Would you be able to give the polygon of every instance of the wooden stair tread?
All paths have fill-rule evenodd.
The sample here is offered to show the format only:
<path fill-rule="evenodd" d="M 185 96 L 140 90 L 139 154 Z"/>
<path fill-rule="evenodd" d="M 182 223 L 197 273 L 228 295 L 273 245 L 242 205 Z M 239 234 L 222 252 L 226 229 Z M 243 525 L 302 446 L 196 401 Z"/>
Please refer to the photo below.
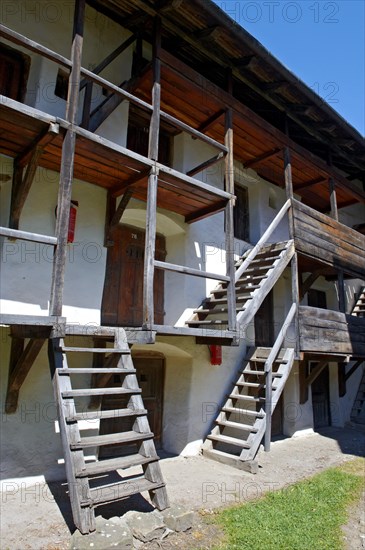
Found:
<path fill-rule="evenodd" d="M 71 347 L 63 346 L 58 350 L 64 353 L 65 352 L 79 352 L 84 353 L 82 352 L 91 353 L 102 353 L 106 354 L 111 353 L 128 355 L 130 354 L 130 350 L 125 349 L 121 348 L 101 348 L 79 347 Z"/>
<path fill-rule="evenodd" d="M 262 419 L 265 417 L 265 413 L 261 412 L 259 412 L 247 409 L 233 407 L 225 406 L 222 409 L 223 412 L 227 412 L 237 414 L 243 416 L 251 416 L 256 417 Z"/>
<path fill-rule="evenodd" d="M 77 449 L 91 447 L 114 444 L 129 443 L 133 443 L 137 441 L 145 440 L 153 438 L 154 434 L 152 432 L 142 433 L 137 432 L 133 431 L 122 432 L 109 434 L 85 437 L 82 437 L 80 441 L 76 443 L 71 443 L 70 448 L 74 450 Z"/>
<path fill-rule="evenodd" d="M 230 421 L 218 421 L 217 419 L 216 423 L 221 426 L 226 427 L 243 430 L 244 431 L 248 431 L 254 433 L 255 433 L 259 430 L 251 425 Z"/>
<path fill-rule="evenodd" d="M 191 320 L 187 321 L 188 326 L 189 325 L 202 325 L 200 324 L 207 325 L 226 325 L 228 324 L 228 320 Z"/>
<path fill-rule="evenodd" d="M 243 382 L 238 382 L 237 381 L 236 386 L 241 387 L 262 388 L 266 388 L 264 383 L 254 382 L 241 381 Z"/>
<path fill-rule="evenodd" d="M 153 457 L 146 457 L 140 454 L 134 454 L 136 455 L 131 455 L 113 458 L 94 462 L 86 463 L 85 466 L 85 470 L 83 470 L 76 472 L 76 476 L 78 477 L 96 475 L 101 473 L 105 473 L 113 471 L 120 469 L 126 469 L 131 467 L 145 464 L 157 461 L 159 458 L 157 455 Z"/>
<path fill-rule="evenodd" d="M 240 439 L 228 436 L 225 436 L 221 434 L 208 434 L 208 439 L 223 443 L 229 444 L 240 447 L 241 448 L 249 449 L 250 448 L 250 444 L 249 444 L 245 441 Z"/>
<path fill-rule="evenodd" d="M 86 500 L 82 502 L 82 506 L 95 505 L 109 502 L 123 499 L 135 494 L 147 491 L 152 491 L 165 486 L 163 482 L 153 482 L 141 477 L 119 483 L 117 483 L 106 486 L 90 489 L 91 500 Z"/>
<path fill-rule="evenodd" d="M 116 418 L 125 417 L 146 415 L 148 411 L 145 409 L 135 409 L 135 410 L 127 408 L 127 409 L 100 410 L 94 411 L 88 411 L 77 413 L 74 415 L 66 416 L 66 422 L 82 421 L 81 420 L 91 421 L 110 418 Z"/>
<path fill-rule="evenodd" d="M 57 374 L 119 374 L 123 375 L 136 374 L 136 369 L 110 368 L 75 368 L 69 367 L 71 368 L 63 368 L 57 369 Z"/>
<path fill-rule="evenodd" d="M 115 387 L 116 388 L 93 388 L 81 389 L 69 390 L 62 392 L 62 398 L 80 397 L 100 395 L 126 395 L 141 394 L 141 389 L 135 389 Z"/>
<path fill-rule="evenodd" d="M 228 397 L 231 399 L 236 399 L 241 401 L 245 401 L 261 403 L 265 402 L 265 398 L 263 397 L 256 397 L 249 395 L 244 395 L 231 393 Z"/>

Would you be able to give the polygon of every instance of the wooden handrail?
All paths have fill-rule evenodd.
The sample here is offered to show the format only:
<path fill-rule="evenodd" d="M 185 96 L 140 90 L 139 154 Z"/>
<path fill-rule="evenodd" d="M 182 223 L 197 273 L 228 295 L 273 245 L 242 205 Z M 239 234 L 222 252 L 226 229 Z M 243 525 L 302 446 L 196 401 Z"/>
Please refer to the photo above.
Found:
<path fill-rule="evenodd" d="M 266 452 L 270 450 L 271 435 L 272 395 L 272 366 L 281 348 L 288 329 L 293 320 L 297 310 L 297 305 L 293 303 L 286 318 L 273 346 L 265 363 L 264 368 L 266 374 L 265 379 L 265 387 L 266 385 L 265 396 L 266 430 L 265 431 L 264 446 Z"/>
<path fill-rule="evenodd" d="M 277 227 L 284 216 L 291 206 L 291 201 L 289 198 L 282 207 L 276 216 L 262 236 L 256 245 L 251 250 L 247 257 L 241 265 L 236 271 L 235 276 L 236 283 L 247 268 L 255 258 L 258 253 L 267 241 L 273 232 Z"/>
<path fill-rule="evenodd" d="M 56 246 L 57 244 L 57 238 L 53 236 L 49 236 L 41 234 L 26 231 L 18 230 L 10 228 L 0 227 L 0 236 L 4 236 L 10 239 L 17 239 L 40 243 L 45 244 Z"/>

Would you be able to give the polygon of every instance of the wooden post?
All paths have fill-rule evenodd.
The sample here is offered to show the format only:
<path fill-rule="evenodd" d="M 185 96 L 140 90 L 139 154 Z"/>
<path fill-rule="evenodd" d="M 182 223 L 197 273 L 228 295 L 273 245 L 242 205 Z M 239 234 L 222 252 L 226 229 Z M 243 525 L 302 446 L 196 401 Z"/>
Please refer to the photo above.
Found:
<path fill-rule="evenodd" d="M 300 346 L 299 323 L 299 283 L 298 260 L 297 252 L 295 252 L 291 261 L 291 272 L 292 294 L 292 303 L 296 305 L 296 311 L 294 320 L 295 330 L 295 359 L 300 359 Z M 293 189 L 292 174 L 290 152 L 289 148 L 285 146 L 284 153 L 285 186 L 287 198 L 291 200 L 293 199 Z M 295 230 L 293 213 L 293 209 L 292 205 L 288 212 L 289 222 L 289 231 L 290 239 L 295 239 Z"/>
<path fill-rule="evenodd" d="M 62 148 L 62 155 L 58 199 L 58 204 L 56 228 L 56 236 L 58 240 L 54 256 L 50 304 L 50 315 L 61 315 L 62 309 L 66 256 L 67 254 L 67 236 L 68 230 L 71 199 L 76 134 L 71 126 L 66 132 Z M 72 67 L 70 75 L 66 111 L 66 120 L 72 124 L 76 125 L 80 82 L 80 75 L 83 35 L 85 0 L 76 0 L 75 4 L 73 37 L 71 53 L 71 57 Z"/>
<path fill-rule="evenodd" d="M 230 280 L 227 287 L 228 327 L 230 331 L 235 331 L 237 326 L 236 303 L 235 282 L 234 247 L 234 227 L 233 216 L 234 200 L 230 199 L 227 204 L 225 211 L 225 237 L 226 259 L 226 273 Z M 227 109 L 225 116 L 225 144 L 228 150 L 225 160 L 225 190 L 230 193 L 234 194 L 234 167 L 233 144 L 233 114 L 232 109 Z M 232 94 L 232 71 L 228 72 L 228 92 Z"/>
<path fill-rule="evenodd" d="M 154 322 L 154 272 L 156 229 L 157 199 L 158 173 L 158 169 L 154 166 L 150 172 L 148 180 L 147 206 L 146 209 L 146 226 L 145 247 L 144 270 L 143 303 L 143 317 L 144 327 L 151 329 Z M 153 65 L 153 76 L 152 103 L 153 109 L 150 123 L 148 157 L 156 162 L 158 159 L 159 139 L 161 88 L 160 82 L 161 78 L 161 64 L 160 59 L 161 37 L 161 22 L 160 18 L 156 17 L 154 23 Z"/>
<path fill-rule="evenodd" d="M 346 300 L 344 282 L 344 274 L 342 270 L 338 269 L 337 281 L 338 285 L 338 293 L 339 309 L 341 313 L 346 313 Z M 338 221 L 338 215 L 337 200 L 335 183 L 333 178 L 330 178 L 329 181 L 330 203 L 331 207 L 331 217 L 337 221 Z M 329 156 L 329 165 L 332 166 L 331 158 Z"/>

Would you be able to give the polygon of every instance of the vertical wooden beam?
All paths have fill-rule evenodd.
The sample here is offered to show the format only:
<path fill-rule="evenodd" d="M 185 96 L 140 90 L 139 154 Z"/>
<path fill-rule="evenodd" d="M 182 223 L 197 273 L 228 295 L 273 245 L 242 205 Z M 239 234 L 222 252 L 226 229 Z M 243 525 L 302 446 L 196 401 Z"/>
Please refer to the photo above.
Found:
<path fill-rule="evenodd" d="M 338 295 L 339 309 L 341 313 L 346 313 L 346 300 L 344 282 L 344 275 L 343 271 L 339 269 L 337 278 L 338 288 Z M 337 221 L 338 221 L 338 212 L 336 190 L 335 183 L 333 178 L 330 178 L 329 181 L 330 205 L 331 205 L 331 217 Z M 332 166 L 332 161 L 330 153 L 328 162 L 329 166 Z"/>
<path fill-rule="evenodd" d="M 150 172 L 148 180 L 148 187 L 146 213 L 146 226 L 145 247 L 144 270 L 143 303 L 143 324 L 145 328 L 151 329 L 154 321 L 154 268 L 155 254 L 157 203 L 158 171 L 157 167 L 153 167 Z M 156 17 L 154 23 L 153 64 L 153 77 L 152 100 L 153 111 L 151 117 L 149 133 L 149 141 L 148 154 L 149 158 L 157 162 L 158 158 L 161 93 L 161 64 L 160 60 L 161 38 L 161 22 L 160 18 Z"/>
<path fill-rule="evenodd" d="M 299 322 L 299 304 L 300 300 L 299 295 L 299 283 L 298 260 L 297 252 L 295 252 L 291 260 L 291 273 L 292 295 L 292 303 L 296 304 L 297 307 L 294 319 L 295 331 L 295 359 L 300 359 L 300 345 Z M 284 162 L 285 184 L 287 198 L 291 200 L 293 199 L 293 187 L 290 151 L 288 147 L 285 147 L 284 152 Z M 294 239 L 295 233 L 293 210 L 292 205 L 288 212 L 289 222 L 289 231 L 290 239 Z"/>
<path fill-rule="evenodd" d="M 65 270 L 66 257 L 67 253 L 67 236 L 68 230 L 71 198 L 76 135 L 71 126 L 66 133 L 63 143 L 60 175 L 56 229 L 56 235 L 58 242 L 55 250 L 52 279 L 50 303 L 50 315 L 61 315 L 62 310 Z M 71 52 L 72 69 L 70 74 L 66 112 L 66 118 L 72 125 L 77 123 L 77 116 L 80 81 L 80 74 L 83 38 L 84 15 L 85 7 L 85 0 L 75 0 L 75 4 L 73 38 Z"/>
<path fill-rule="evenodd" d="M 22 184 L 23 178 L 23 169 L 16 160 L 14 160 L 13 171 L 12 183 L 11 202 L 9 221 L 9 227 L 13 229 L 19 229 L 19 218 L 14 213 L 14 205 L 16 201 Z"/>
<path fill-rule="evenodd" d="M 81 126 L 86 129 L 88 130 L 89 128 L 91 109 L 92 94 L 93 88 L 93 83 L 88 81 L 85 87 L 83 106 L 83 109 Z"/>
<path fill-rule="evenodd" d="M 106 210 L 105 216 L 104 237 L 104 246 L 109 247 L 113 246 L 114 242 L 111 238 L 110 231 L 110 223 L 116 211 L 116 198 L 112 196 L 111 192 L 109 190 L 107 195 Z"/>
<path fill-rule="evenodd" d="M 230 280 L 227 287 L 228 326 L 230 331 L 235 331 L 237 326 L 236 301 L 235 282 L 234 247 L 234 223 L 233 216 L 234 200 L 230 199 L 227 204 L 225 210 L 225 237 L 226 259 L 226 273 Z M 228 108 L 226 112 L 225 117 L 225 144 L 228 150 L 225 160 L 225 190 L 230 193 L 234 194 L 234 165 L 233 142 L 233 114 L 232 109 Z M 232 76 L 232 71 L 230 70 L 227 76 L 228 92 L 232 94 L 233 83 Z"/>

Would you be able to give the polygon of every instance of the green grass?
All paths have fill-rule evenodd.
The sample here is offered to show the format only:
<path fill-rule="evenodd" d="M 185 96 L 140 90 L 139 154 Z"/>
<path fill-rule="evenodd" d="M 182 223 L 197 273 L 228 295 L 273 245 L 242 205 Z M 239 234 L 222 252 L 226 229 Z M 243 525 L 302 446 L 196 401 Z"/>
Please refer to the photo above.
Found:
<path fill-rule="evenodd" d="M 226 543 L 219 546 L 215 550 L 231 550 L 235 549 L 260 550 L 339 550 L 343 548 L 341 526 L 347 522 L 347 507 L 360 498 L 364 472 L 364 461 L 359 459 L 341 467 L 329 469 L 311 478 L 279 491 L 269 493 L 259 500 L 247 504 L 229 508 L 217 514 L 216 521 L 224 529 Z"/>

